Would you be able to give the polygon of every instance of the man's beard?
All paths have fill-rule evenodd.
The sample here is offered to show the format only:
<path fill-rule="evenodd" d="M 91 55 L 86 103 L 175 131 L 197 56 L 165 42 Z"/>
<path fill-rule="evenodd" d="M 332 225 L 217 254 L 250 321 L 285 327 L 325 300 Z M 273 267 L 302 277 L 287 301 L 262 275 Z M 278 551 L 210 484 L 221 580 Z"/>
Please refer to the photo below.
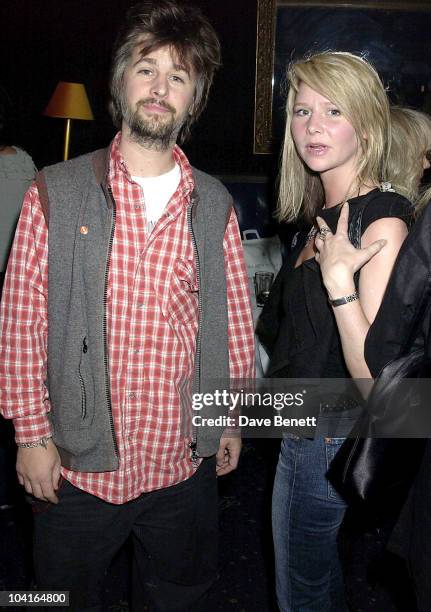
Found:
<path fill-rule="evenodd" d="M 166 151 L 170 146 L 176 142 L 179 133 L 187 117 L 183 117 L 181 121 L 176 121 L 176 112 L 173 107 L 162 101 L 152 98 L 147 98 L 138 102 L 134 111 L 127 101 L 123 99 L 121 103 L 123 118 L 130 130 L 130 135 L 133 140 L 145 148 L 161 151 Z M 140 111 L 140 107 L 148 104 L 157 104 L 167 109 L 171 114 L 169 120 L 164 120 L 156 113 L 147 118 Z"/>

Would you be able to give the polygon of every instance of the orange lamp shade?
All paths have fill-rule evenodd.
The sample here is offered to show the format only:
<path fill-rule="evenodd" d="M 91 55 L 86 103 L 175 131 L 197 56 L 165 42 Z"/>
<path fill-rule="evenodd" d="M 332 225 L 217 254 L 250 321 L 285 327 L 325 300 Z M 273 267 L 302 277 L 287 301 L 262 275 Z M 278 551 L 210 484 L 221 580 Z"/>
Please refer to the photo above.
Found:
<path fill-rule="evenodd" d="M 84 85 L 79 83 L 59 82 L 44 112 L 46 116 L 69 119 L 93 120 L 94 118 L 89 102 Z"/>

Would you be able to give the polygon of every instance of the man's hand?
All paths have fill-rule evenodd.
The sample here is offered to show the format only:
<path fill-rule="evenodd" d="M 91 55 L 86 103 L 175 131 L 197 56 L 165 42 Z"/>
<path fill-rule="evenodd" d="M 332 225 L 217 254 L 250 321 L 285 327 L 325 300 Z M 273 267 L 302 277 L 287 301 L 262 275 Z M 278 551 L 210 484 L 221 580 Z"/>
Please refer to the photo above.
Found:
<path fill-rule="evenodd" d="M 219 449 L 216 456 L 216 472 L 217 476 L 221 476 L 233 471 L 237 467 L 241 450 L 242 442 L 241 438 L 239 435 L 235 437 L 227 437 L 223 436 L 221 437 Z"/>
<path fill-rule="evenodd" d="M 58 488 L 60 477 L 60 457 L 56 447 L 50 438 L 47 442 L 46 447 L 40 446 L 29 448 L 18 448 L 16 468 L 19 483 L 24 486 L 26 492 L 41 500 L 53 503 L 58 503 L 56 492 Z"/>

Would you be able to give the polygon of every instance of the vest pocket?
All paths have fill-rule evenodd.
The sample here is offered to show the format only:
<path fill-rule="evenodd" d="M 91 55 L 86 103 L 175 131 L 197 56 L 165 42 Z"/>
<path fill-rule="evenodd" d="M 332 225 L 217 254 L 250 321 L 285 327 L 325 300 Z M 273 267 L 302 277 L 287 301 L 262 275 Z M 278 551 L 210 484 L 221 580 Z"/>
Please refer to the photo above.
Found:
<path fill-rule="evenodd" d="M 87 396 L 85 376 L 85 367 L 88 351 L 87 339 L 88 338 L 84 337 L 82 343 L 82 350 L 81 357 L 78 369 L 78 373 L 81 393 L 81 420 L 85 421 L 87 417 Z"/>
<path fill-rule="evenodd" d="M 81 418 L 85 420 L 86 414 L 86 394 L 84 381 L 81 375 L 82 374 L 79 374 L 81 389 Z"/>
<path fill-rule="evenodd" d="M 75 431 L 88 428 L 92 425 L 94 414 L 95 393 L 94 388 L 94 382 L 90 365 L 90 353 L 86 336 L 81 339 L 80 351 L 75 358 L 77 362 L 74 369 L 74 374 L 64 382 L 61 394 L 54 404 L 54 409 L 52 415 L 54 427 L 66 431 Z"/>

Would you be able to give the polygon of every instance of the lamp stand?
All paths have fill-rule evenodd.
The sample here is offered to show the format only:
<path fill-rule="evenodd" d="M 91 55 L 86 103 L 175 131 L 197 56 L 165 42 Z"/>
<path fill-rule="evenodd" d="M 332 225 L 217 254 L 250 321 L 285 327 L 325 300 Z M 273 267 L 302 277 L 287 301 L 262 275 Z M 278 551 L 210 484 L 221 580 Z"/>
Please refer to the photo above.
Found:
<path fill-rule="evenodd" d="M 69 159 L 69 150 L 71 123 L 71 119 L 86 120 L 94 120 L 94 118 L 88 99 L 84 85 L 81 83 L 75 83 L 60 81 L 57 86 L 44 112 L 45 116 L 66 119 L 63 156 L 64 161 Z"/>
<path fill-rule="evenodd" d="M 69 118 L 67 119 L 66 120 L 65 132 L 64 147 L 64 153 L 63 157 L 64 161 L 68 160 L 69 152 L 70 135 L 71 123 L 71 119 Z"/>

